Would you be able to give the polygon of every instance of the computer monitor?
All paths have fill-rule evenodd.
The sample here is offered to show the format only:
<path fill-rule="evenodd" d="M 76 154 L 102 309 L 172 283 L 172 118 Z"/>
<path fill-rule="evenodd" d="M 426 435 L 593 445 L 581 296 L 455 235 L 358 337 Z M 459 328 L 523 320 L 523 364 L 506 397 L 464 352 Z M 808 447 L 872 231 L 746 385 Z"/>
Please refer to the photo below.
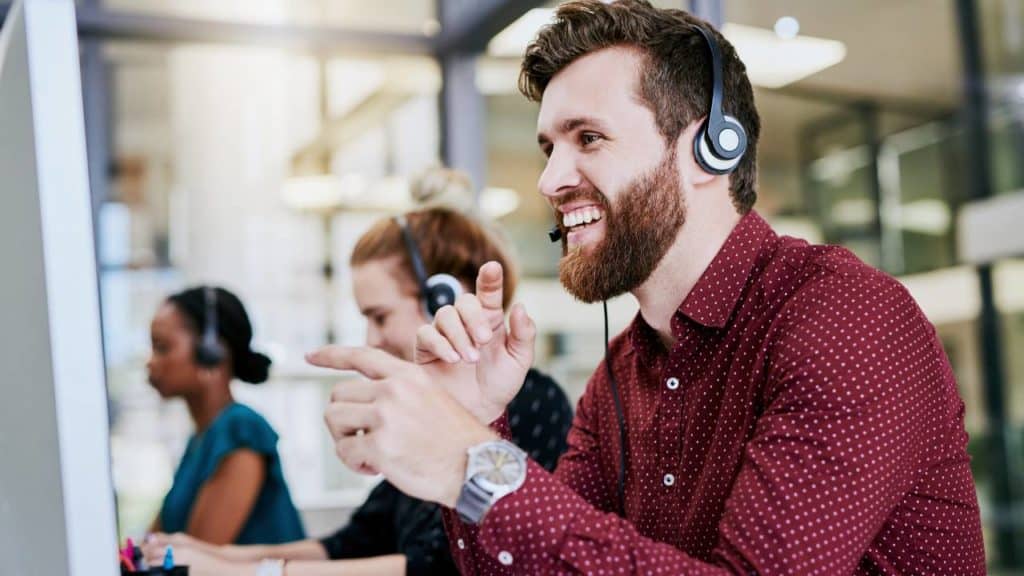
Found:
<path fill-rule="evenodd" d="M 108 425 L 82 106 L 74 0 L 28 0 L 15 2 L 5 16 L 0 39 L 0 383 L 0 574 L 31 575 L 112 576 L 117 573 L 115 516 L 109 452 Z"/>

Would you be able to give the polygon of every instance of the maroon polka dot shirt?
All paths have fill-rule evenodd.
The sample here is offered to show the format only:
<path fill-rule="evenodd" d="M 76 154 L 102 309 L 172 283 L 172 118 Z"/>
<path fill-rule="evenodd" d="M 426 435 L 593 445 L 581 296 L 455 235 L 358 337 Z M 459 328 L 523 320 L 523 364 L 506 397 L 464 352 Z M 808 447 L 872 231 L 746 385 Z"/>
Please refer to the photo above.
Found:
<path fill-rule="evenodd" d="M 553 475 L 531 462 L 525 484 L 492 507 L 478 530 L 445 513 L 453 554 L 463 574 L 985 574 L 978 504 L 967 456 L 962 404 L 948 361 L 929 322 L 900 283 L 860 262 L 850 251 L 777 236 L 758 214 L 746 215 L 671 320 L 676 343 L 667 352 L 640 315 L 611 345 L 611 357 L 625 412 L 628 456 L 623 513 L 618 496 L 619 430 L 604 366 L 595 369 L 577 409 L 567 451 Z"/>

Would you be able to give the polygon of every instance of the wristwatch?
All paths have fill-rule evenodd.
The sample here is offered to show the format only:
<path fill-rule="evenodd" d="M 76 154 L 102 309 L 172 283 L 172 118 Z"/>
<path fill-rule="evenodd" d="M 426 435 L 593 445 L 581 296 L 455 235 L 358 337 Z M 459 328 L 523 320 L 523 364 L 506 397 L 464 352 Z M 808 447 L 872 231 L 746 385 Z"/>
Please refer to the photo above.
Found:
<path fill-rule="evenodd" d="M 456 511 L 463 521 L 478 526 L 486 514 L 498 500 L 517 489 L 524 483 L 527 469 L 526 453 L 514 444 L 505 440 L 496 440 L 482 443 L 468 449 L 468 459 L 465 480 L 456 503 Z"/>
<path fill-rule="evenodd" d="M 257 566 L 256 576 L 284 576 L 285 565 L 287 561 L 279 559 L 263 559 Z"/>

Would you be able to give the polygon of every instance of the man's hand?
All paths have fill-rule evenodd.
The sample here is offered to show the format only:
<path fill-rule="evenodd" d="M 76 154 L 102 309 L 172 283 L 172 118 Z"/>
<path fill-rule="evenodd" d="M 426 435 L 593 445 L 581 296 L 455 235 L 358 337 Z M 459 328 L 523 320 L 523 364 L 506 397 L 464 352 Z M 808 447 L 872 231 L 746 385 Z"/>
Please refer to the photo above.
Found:
<path fill-rule="evenodd" d="M 441 386 L 447 364 L 419 365 L 404 361 L 378 349 L 329 346 L 308 355 L 307 360 L 314 365 L 341 370 L 354 370 L 365 376 L 366 380 L 354 379 L 340 383 L 334 388 L 330 403 L 325 412 L 325 421 L 335 442 L 336 453 L 347 466 L 362 473 L 381 473 L 400 490 L 413 497 L 454 507 L 464 480 L 468 448 L 498 436 L 482 424 Z"/>
<path fill-rule="evenodd" d="M 509 328 L 505 324 L 503 305 L 503 269 L 497 262 L 488 262 L 478 270 L 476 294 L 462 294 L 453 306 L 446 306 L 439 310 L 432 325 L 425 325 L 418 331 L 415 362 L 430 369 L 431 376 L 453 396 L 483 424 L 489 424 L 498 418 L 521 387 L 533 361 L 536 327 L 521 304 L 513 305 L 509 315 Z M 464 366 L 475 363 L 475 381 L 470 379 Z"/>

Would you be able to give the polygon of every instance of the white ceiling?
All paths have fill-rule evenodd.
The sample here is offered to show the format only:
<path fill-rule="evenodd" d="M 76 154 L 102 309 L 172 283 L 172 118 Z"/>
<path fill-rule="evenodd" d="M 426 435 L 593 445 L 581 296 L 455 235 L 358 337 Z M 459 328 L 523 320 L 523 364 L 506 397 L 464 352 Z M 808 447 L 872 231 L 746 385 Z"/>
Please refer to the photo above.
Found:
<path fill-rule="evenodd" d="M 727 21 L 771 29 L 780 16 L 794 16 L 800 21 L 800 34 L 837 40 L 847 44 L 847 56 L 844 61 L 794 85 L 802 89 L 818 89 L 858 96 L 922 103 L 926 105 L 953 106 L 960 99 L 959 48 L 953 2 L 948 0 L 725 0 Z"/>

